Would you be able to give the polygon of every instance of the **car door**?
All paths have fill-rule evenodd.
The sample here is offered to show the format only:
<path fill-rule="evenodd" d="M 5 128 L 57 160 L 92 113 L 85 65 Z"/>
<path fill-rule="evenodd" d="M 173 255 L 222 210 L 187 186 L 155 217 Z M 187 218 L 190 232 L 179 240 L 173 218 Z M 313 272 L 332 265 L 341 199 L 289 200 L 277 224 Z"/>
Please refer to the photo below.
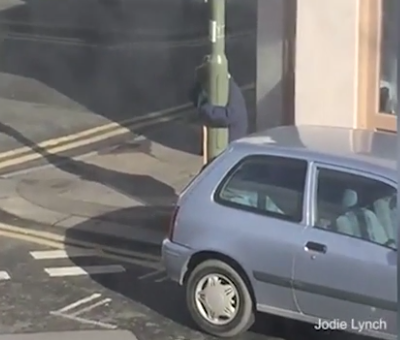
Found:
<path fill-rule="evenodd" d="M 218 211 L 213 212 L 212 208 L 207 211 L 213 216 L 218 216 L 218 223 L 224 222 L 222 227 L 227 229 L 223 244 L 219 243 L 219 248 L 223 250 L 223 254 L 231 254 L 246 270 L 253 284 L 259 310 L 277 313 L 281 311 L 297 311 L 293 298 L 291 282 L 294 254 L 299 245 L 300 235 L 305 229 L 304 205 L 305 199 L 304 193 L 308 166 L 307 161 L 286 157 L 266 155 L 245 156 L 226 176 L 217 189 L 215 195 L 215 201 L 219 204 Z"/>
<path fill-rule="evenodd" d="M 302 246 L 295 254 L 293 284 L 295 297 L 301 312 L 315 322 L 321 319 L 338 321 L 330 324 L 331 328 L 345 328 L 349 331 L 361 332 L 384 339 L 392 339 L 397 331 L 397 247 L 391 240 L 388 244 L 382 237 L 384 228 L 380 223 L 373 208 L 376 201 L 381 196 L 397 194 L 394 184 L 383 179 L 323 164 L 316 164 L 312 169 L 314 179 L 312 187 L 310 225 L 302 235 Z"/>

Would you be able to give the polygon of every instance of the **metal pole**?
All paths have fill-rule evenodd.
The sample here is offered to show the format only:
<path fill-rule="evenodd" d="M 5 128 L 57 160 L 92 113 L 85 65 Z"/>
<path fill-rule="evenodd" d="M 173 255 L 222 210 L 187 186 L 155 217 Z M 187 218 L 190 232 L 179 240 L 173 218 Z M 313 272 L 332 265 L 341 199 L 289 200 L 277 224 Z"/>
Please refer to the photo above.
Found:
<path fill-rule="evenodd" d="M 208 58 L 208 92 L 210 103 L 217 106 L 226 106 L 228 101 L 229 86 L 228 71 L 228 62 L 225 53 L 225 8 L 226 0 L 208 0 L 208 4 L 210 12 L 209 30 L 210 48 L 210 54 Z M 207 128 L 205 139 L 206 149 L 206 156 L 207 162 L 220 154 L 228 145 L 228 128 Z"/>

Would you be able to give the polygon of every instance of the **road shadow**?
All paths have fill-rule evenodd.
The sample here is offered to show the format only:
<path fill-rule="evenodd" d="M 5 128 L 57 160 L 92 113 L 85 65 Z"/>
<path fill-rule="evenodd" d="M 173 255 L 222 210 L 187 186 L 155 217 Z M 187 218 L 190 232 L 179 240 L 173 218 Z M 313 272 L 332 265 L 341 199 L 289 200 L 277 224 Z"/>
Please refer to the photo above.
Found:
<path fill-rule="evenodd" d="M 129 265 L 128 274 L 116 275 L 91 275 L 91 279 L 104 287 L 133 302 L 138 303 L 145 307 L 160 320 L 160 316 L 168 326 L 174 328 L 171 322 L 192 330 L 198 331 L 187 311 L 185 302 L 183 289 L 176 284 L 165 279 L 165 274 L 157 275 L 150 275 L 156 271 L 143 265 Z M 231 340 L 265 340 L 269 339 L 300 340 L 318 340 L 322 338 L 328 340 L 373 340 L 369 338 L 341 332 L 316 332 L 311 325 L 278 317 L 261 314 L 257 314 L 255 323 L 248 333 Z M 77 239 L 82 240 L 88 239 L 92 242 L 102 244 L 107 238 L 107 245 L 117 247 L 120 251 L 128 250 L 140 253 L 142 257 L 148 257 L 156 258 L 160 256 L 160 246 L 148 243 L 121 240 L 110 235 L 95 237 L 86 232 L 85 224 L 91 221 L 87 221 L 67 230 L 65 237 L 65 243 L 72 242 Z M 170 211 L 165 210 L 159 211 L 160 207 L 136 207 L 117 211 L 98 217 L 106 221 L 113 218 L 113 214 L 119 214 L 131 216 L 131 223 L 146 223 L 148 228 L 161 228 L 166 234 Z M 4 211 L 0 207 L 0 220 L 4 223 L 32 230 L 36 228 L 42 232 L 47 227 L 33 221 L 25 220 Z M 70 256 L 70 260 L 79 267 L 90 265 L 84 258 Z M 70 248 L 66 247 L 67 253 Z"/>
<path fill-rule="evenodd" d="M 135 132 L 140 136 L 133 141 L 124 141 L 115 146 L 106 147 L 98 152 L 100 155 L 107 154 L 130 154 L 133 152 L 141 152 L 150 155 L 154 155 L 152 147 L 154 143 L 160 144 L 169 148 L 190 154 L 202 156 L 203 152 L 203 127 L 195 118 L 196 113 L 189 111 L 187 113 L 189 117 L 168 122 L 155 127 L 144 129 L 140 129 Z"/>
<path fill-rule="evenodd" d="M 144 264 L 138 265 L 128 264 L 128 276 L 108 275 L 91 275 L 92 279 L 107 289 L 117 293 L 127 299 L 145 306 L 153 313 L 186 328 L 197 330 L 187 311 L 183 289 L 178 285 L 166 279 L 165 273 L 160 273 Z M 268 337 L 289 340 L 303 340 L 320 339 L 321 333 L 316 332 L 310 325 L 273 316 L 258 314 L 255 323 L 248 333 L 235 338 L 235 340 L 246 339 L 252 339 L 251 335 L 262 335 Z M 133 235 L 139 230 L 133 226 L 141 225 L 151 233 L 157 234 L 158 242 L 161 243 L 162 238 L 167 235 L 171 212 L 165 209 L 161 211 L 159 207 L 134 207 L 115 211 L 110 214 L 131 216 L 132 238 L 141 237 L 144 230 L 140 231 L 141 235 Z M 157 245 L 155 237 L 151 243 L 123 240 L 107 235 L 107 245 L 111 245 L 123 250 L 127 250 L 140 253 L 142 257 L 151 256 L 160 256 L 160 244 Z M 91 220 L 78 224 L 66 231 L 66 240 L 72 240 L 89 238 L 93 239 L 89 232 L 92 223 Z M 331 340 L 345 339 L 350 340 L 361 340 L 361 338 L 354 337 L 340 333 L 324 333 L 324 338 Z M 85 259 L 71 256 L 70 260 L 77 266 L 85 266 Z M 102 220 L 111 220 L 112 218 L 109 214 L 96 217 Z M 104 235 L 99 235 L 94 242 L 104 243 Z M 148 262 L 154 264 L 153 259 Z"/>
<path fill-rule="evenodd" d="M 45 150 L 3 123 L 0 123 L 0 133 L 5 133 L 19 140 L 39 153 L 57 168 L 81 177 L 85 180 L 99 182 L 120 192 L 143 200 L 144 206 L 128 208 L 101 215 L 66 229 L 66 243 L 77 239 L 90 241 L 93 243 L 102 244 L 123 250 L 135 251 L 145 257 L 149 255 L 156 256 L 156 260 L 152 260 L 151 264 L 159 264 L 160 242 L 167 232 L 169 220 L 171 213 L 171 205 L 157 204 L 158 198 L 163 195 L 176 200 L 177 194 L 173 188 L 149 176 L 144 175 L 128 175 L 64 157 L 50 154 Z M 95 275 L 90 277 L 103 286 L 129 299 L 145 306 L 154 312 L 176 323 L 190 328 L 194 327 L 186 311 L 184 299 L 182 291 L 177 285 L 165 280 L 142 280 L 141 277 L 154 270 L 142 262 L 140 265 L 131 265 L 129 269 L 131 276 L 127 279 L 123 279 L 119 276 L 107 275 L 109 276 Z M 311 326 L 274 317 L 259 315 L 255 324 L 250 333 L 279 337 L 288 340 L 320 339 L 320 334 L 316 333 Z M 119 220 L 126 225 L 132 225 L 132 239 L 139 230 L 134 226 L 141 226 L 141 238 L 146 233 L 149 242 L 125 241 L 118 237 L 112 227 L 112 223 Z M 21 227 L 31 228 L 41 224 L 31 221 L 25 221 L 0 209 L 0 218 L 3 223 L 21 223 Z M 94 228 L 98 228 L 99 219 L 110 223 L 108 233 L 103 230 L 102 235 L 93 233 Z M 323 337 L 334 340 L 347 339 L 361 339 L 341 333 L 331 333 Z M 86 265 L 82 259 L 71 256 L 70 260 L 78 266 Z M 300 136 L 291 136 L 295 141 Z M 135 185 L 131 187 L 126 184 L 131 182 Z M 124 175 L 129 176 L 122 180 Z"/>
<path fill-rule="evenodd" d="M 82 121 L 82 130 L 104 123 L 96 115 L 113 122 L 121 122 L 188 102 L 188 89 L 192 86 L 194 71 L 208 52 L 207 39 L 208 24 L 206 7 L 201 2 L 182 0 L 137 0 L 131 1 L 89 0 L 85 1 L 71 0 L 59 3 L 42 0 L 27 0 L 0 12 L 0 25 L 4 34 L 0 50 L 0 97 L 70 109 L 71 120 Z M 227 41 L 227 52 L 230 62 L 231 72 L 240 84 L 254 83 L 255 75 L 255 12 L 256 1 L 252 0 L 245 7 L 238 1 L 228 2 L 228 31 L 233 34 L 251 30 L 253 35 Z M 65 134 L 74 133 L 69 126 L 61 126 Z M 53 120 L 57 121 L 57 112 L 55 108 Z"/>
<path fill-rule="evenodd" d="M 186 110 L 182 118 L 159 125 L 160 126 L 141 129 L 135 131 L 140 137 L 133 142 L 129 141 L 124 142 L 115 147 L 106 148 L 98 152 L 101 154 L 118 154 L 131 153 L 134 149 L 135 153 L 139 151 L 150 155 L 152 154 L 152 146 L 154 142 L 172 149 L 194 155 L 203 155 L 203 127 L 197 116 L 196 110 L 193 108 Z M 248 119 L 249 133 L 256 132 L 255 91 L 252 87 L 243 91 L 247 106 L 248 112 Z"/>
<path fill-rule="evenodd" d="M 50 153 L 27 138 L 11 127 L 0 122 L 0 133 L 4 133 L 17 140 L 23 145 L 28 146 L 32 151 L 41 155 L 48 163 L 65 172 L 73 175 L 86 181 L 99 183 L 137 201 L 142 204 L 153 205 L 161 201 L 168 201 L 175 202 L 177 195 L 174 188 L 148 175 L 136 174 L 130 174 L 114 170 L 104 168 L 93 164 L 89 164 L 83 161 L 74 159 L 69 157 Z"/>

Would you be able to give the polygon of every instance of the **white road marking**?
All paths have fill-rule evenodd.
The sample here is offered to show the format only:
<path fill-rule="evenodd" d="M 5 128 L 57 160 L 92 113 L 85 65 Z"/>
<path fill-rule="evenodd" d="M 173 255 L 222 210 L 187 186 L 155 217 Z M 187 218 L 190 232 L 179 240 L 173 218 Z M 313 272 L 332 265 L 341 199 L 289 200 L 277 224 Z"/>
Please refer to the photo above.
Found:
<path fill-rule="evenodd" d="M 110 298 L 106 298 L 94 304 L 77 311 L 71 314 L 68 315 L 73 316 L 75 317 L 89 311 L 93 310 L 93 309 L 108 303 L 112 300 Z"/>
<path fill-rule="evenodd" d="M 77 316 L 94 309 L 111 301 L 111 298 L 106 298 L 91 305 L 85 307 L 77 311 L 77 307 L 87 304 L 96 299 L 100 298 L 101 294 L 95 293 L 85 298 L 83 298 L 65 307 L 64 307 L 57 311 L 51 311 L 50 314 L 52 315 L 61 317 L 76 321 L 85 324 L 89 324 L 98 326 L 103 328 L 110 329 L 114 329 L 118 327 L 116 325 L 110 324 L 79 317 Z M 67 313 L 74 310 L 76 311 L 69 314 Z"/>
<path fill-rule="evenodd" d="M 96 293 L 89 296 L 87 297 L 79 300 L 57 311 L 57 313 L 64 313 L 81 305 L 89 302 L 93 300 L 97 299 L 102 295 L 98 293 Z"/>
<path fill-rule="evenodd" d="M 85 324 L 88 324 L 97 326 L 108 329 L 116 329 L 117 327 L 118 326 L 114 325 L 97 321 L 90 320 L 83 318 L 78 317 L 65 314 L 58 312 L 50 312 L 51 315 L 57 316 L 72 320 Z"/>
<path fill-rule="evenodd" d="M 35 259 L 39 260 L 48 259 L 59 259 L 79 257 L 94 256 L 98 255 L 99 253 L 97 250 L 93 249 L 85 249 L 73 248 L 75 249 L 63 250 L 56 250 L 38 251 L 34 251 L 30 252 L 31 256 Z"/>
<path fill-rule="evenodd" d="M 125 272 L 125 268 L 120 265 L 106 265 L 102 266 L 92 266 L 80 267 L 76 266 L 64 267 L 60 267 L 44 268 L 45 272 L 51 277 L 77 276 L 82 275 L 88 275 L 105 274 Z"/>
<path fill-rule="evenodd" d="M 0 271 L 0 281 L 10 280 L 11 278 L 9 274 L 5 271 Z"/>

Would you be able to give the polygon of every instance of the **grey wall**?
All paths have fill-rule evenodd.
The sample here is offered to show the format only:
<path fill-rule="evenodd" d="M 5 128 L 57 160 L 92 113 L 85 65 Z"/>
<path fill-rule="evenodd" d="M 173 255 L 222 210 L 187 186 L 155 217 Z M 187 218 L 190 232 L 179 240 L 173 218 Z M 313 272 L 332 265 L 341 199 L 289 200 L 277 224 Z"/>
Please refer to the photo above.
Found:
<path fill-rule="evenodd" d="M 119 120 L 187 102 L 189 89 L 193 82 L 195 67 L 201 63 L 204 55 L 208 53 L 208 19 L 207 6 L 200 0 L 32 0 L 6 0 L 11 3 L 0 11 L 0 26 L 5 37 L 0 49 L 0 97 L 12 98 L 17 100 L 62 106 L 78 104 L 111 120 Z M 230 63 L 231 72 L 240 84 L 255 82 L 255 26 L 256 0 L 229 0 L 227 7 L 227 30 L 230 37 L 227 42 L 227 52 Z M 232 35 L 244 32 L 249 34 L 233 39 Z"/>
<path fill-rule="evenodd" d="M 282 124 L 283 120 L 283 85 L 282 87 L 283 69 L 284 13 L 284 2 L 288 0 L 258 0 L 258 6 L 257 11 L 258 15 L 257 22 L 257 48 L 256 99 L 257 110 L 256 119 L 257 131 Z"/>

